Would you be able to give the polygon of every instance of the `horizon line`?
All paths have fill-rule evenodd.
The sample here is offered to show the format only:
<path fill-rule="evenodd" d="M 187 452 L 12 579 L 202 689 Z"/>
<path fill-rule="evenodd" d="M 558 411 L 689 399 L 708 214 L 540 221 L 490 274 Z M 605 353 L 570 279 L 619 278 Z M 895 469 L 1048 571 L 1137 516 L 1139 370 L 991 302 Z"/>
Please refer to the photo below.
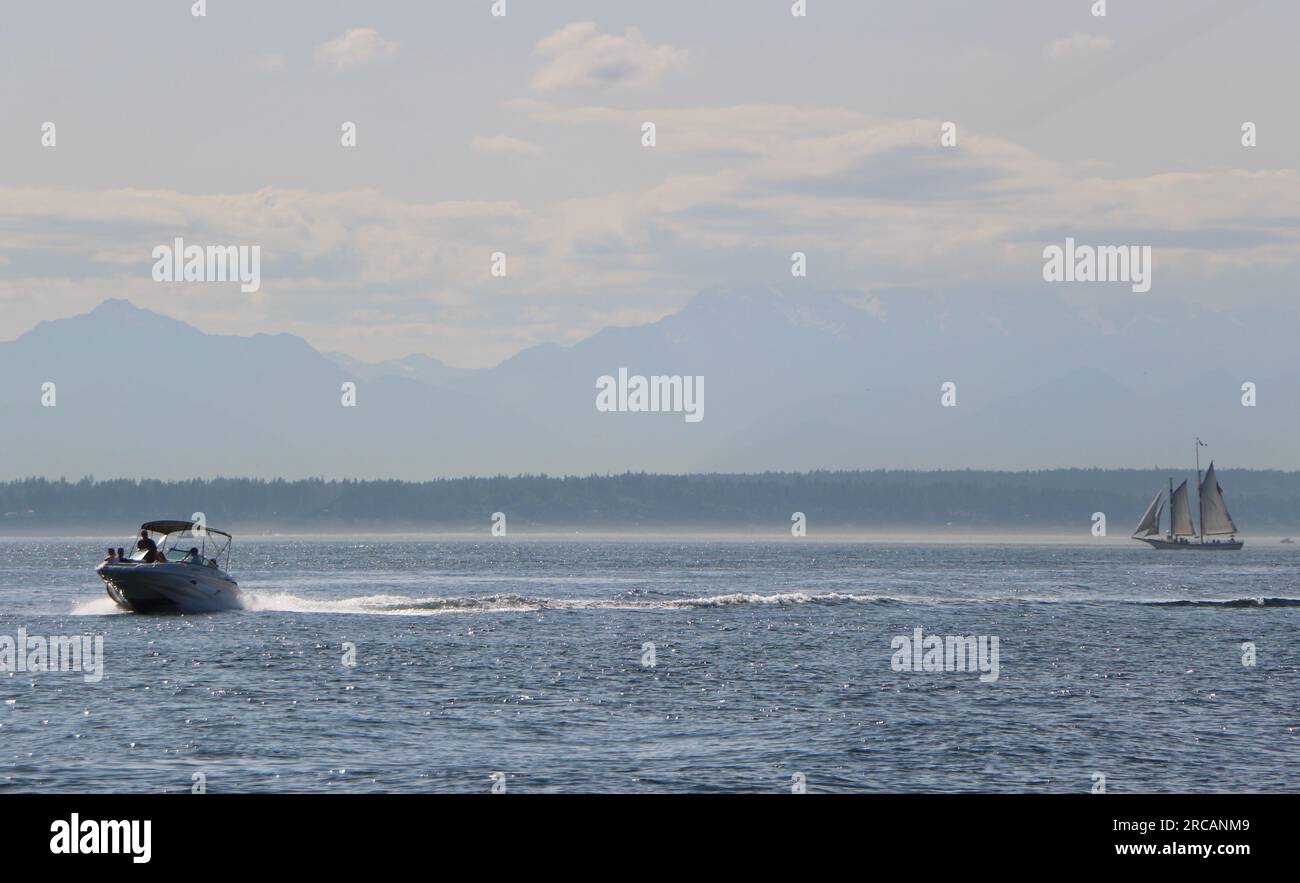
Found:
<path fill-rule="evenodd" d="M 741 478 L 780 477 L 811 477 L 823 475 L 944 475 L 979 474 L 1015 476 L 1062 472 L 1094 472 L 1103 473 L 1196 471 L 1194 467 L 1155 466 L 1055 466 L 1021 470 L 971 467 L 955 468 L 932 467 L 916 468 L 877 467 L 873 468 L 823 468 L 807 470 L 792 470 L 669 472 L 638 471 L 571 473 L 526 472 L 460 475 L 415 478 L 335 476 L 313 475 L 294 477 L 241 475 L 192 476 L 184 478 L 161 478 L 118 476 L 103 478 L 87 475 L 72 479 L 65 476 L 53 477 L 40 475 L 0 478 L 0 486 L 36 481 L 72 485 L 88 482 L 96 485 L 122 482 L 174 484 L 229 481 L 354 483 L 373 482 L 408 484 L 464 481 L 537 479 L 558 481 L 626 478 L 696 478 L 719 477 Z M 1300 474 L 1300 469 L 1244 467 L 1228 467 L 1219 469 L 1226 472 Z"/>

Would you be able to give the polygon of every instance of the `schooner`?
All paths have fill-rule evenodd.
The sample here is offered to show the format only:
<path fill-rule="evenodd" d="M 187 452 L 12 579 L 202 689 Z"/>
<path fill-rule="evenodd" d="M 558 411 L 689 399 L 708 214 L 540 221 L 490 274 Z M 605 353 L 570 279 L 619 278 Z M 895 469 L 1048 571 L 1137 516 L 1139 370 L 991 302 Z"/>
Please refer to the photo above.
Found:
<path fill-rule="evenodd" d="M 1245 543 L 1237 538 L 1238 529 L 1226 507 L 1216 473 L 1213 460 L 1202 479 L 1199 464 L 1199 448 L 1206 445 L 1198 438 L 1196 456 L 1200 529 L 1199 534 L 1192 520 L 1189 497 L 1188 483 L 1185 479 L 1176 490 L 1170 477 L 1168 495 L 1170 518 L 1169 529 L 1161 537 L 1161 522 L 1166 500 L 1166 492 L 1162 489 L 1150 503 L 1132 537 L 1158 549 L 1239 550 Z"/>

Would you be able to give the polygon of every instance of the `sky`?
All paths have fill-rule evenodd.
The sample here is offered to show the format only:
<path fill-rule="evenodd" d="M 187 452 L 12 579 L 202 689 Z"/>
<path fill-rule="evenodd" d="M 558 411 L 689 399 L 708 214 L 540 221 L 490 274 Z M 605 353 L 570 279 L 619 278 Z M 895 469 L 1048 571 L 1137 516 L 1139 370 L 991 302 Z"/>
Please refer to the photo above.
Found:
<path fill-rule="evenodd" d="M 846 292 L 869 309 L 880 293 L 1044 294 L 1042 248 L 1065 241 L 1154 245 L 1154 285 L 1139 306 L 1150 311 L 1251 309 L 1255 304 L 1293 302 L 1300 251 L 1300 56 L 1294 50 L 1300 7 L 1288 0 L 1111 0 L 1098 18 L 1092 0 L 993 0 L 989 2 L 808 0 L 806 17 L 792 16 L 790 0 L 506 1 L 506 16 L 492 16 L 493 2 L 209 2 L 200 18 L 186 1 L 0 3 L 0 341 L 117 296 L 221 334 L 296 333 L 318 348 L 373 361 L 423 352 L 459 367 L 488 367 L 533 344 L 575 342 L 605 327 L 656 321 L 711 286 L 764 285 Z M 164 283 L 151 278 L 153 247 L 179 236 L 195 244 L 257 244 L 262 250 L 262 288 L 248 295 L 233 284 Z M 1082 315 L 1139 298 L 1124 286 L 1072 289 Z M 790 277 L 791 252 L 807 254 L 808 277 Z M 942 123 L 956 123 L 957 147 L 939 146 Z M 1241 126 L 1253 121 L 1259 145 L 1243 147 Z M 492 253 L 506 254 L 506 276 L 491 275 Z M 343 123 L 356 124 L 356 147 L 341 145 Z M 644 122 L 656 124 L 656 146 L 641 146 Z M 42 145 L 43 123 L 55 123 L 55 146 Z"/>

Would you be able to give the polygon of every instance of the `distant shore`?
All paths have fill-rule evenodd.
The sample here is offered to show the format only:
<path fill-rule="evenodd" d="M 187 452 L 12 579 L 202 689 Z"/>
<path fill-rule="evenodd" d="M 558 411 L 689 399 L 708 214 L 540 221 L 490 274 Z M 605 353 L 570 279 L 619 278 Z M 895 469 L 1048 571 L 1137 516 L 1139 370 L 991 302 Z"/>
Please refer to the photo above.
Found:
<path fill-rule="evenodd" d="M 125 535 L 144 521 L 159 518 L 187 519 L 200 511 L 211 525 L 248 534 L 490 536 L 492 524 L 499 522 L 509 536 L 733 536 L 778 539 L 802 524 L 808 538 L 962 537 L 1050 537 L 1090 539 L 1097 514 L 1104 514 L 1107 538 L 1128 537 L 1152 498 L 1173 476 L 1186 477 L 1188 470 L 1156 469 L 1137 470 L 1064 469 L 1028 472 L 973 471 L 822 471 L 791 473 L 657 475 L 641 473 L 577 476 L 528 475 L 439 479 L 422 482 L 311 479 L 289 480 L 225 478 L 172 481 L 119 479 L 66 481 L 37 478 L 0 482 L 0 536 Z M 1245 538 L 1300 536 L 1300 472 L 1265 470 L 1223 470 L 1218 474 L 1229 507 Z"/>
<path fill-rule="evenodd" d="M 803 537 L 792 537 L 789 532 L 726 530 L 675 531 L 515 530 L 504 536 L 491 536 L 487 529 L 458 531 L 405 529 L 383 530 L 275 530 L 224 524 L 236 536 L 236 544 L 293 541 L 338 543 L 347 545 L 407 542 L 462 544 L 523 543 L 620 543 L 671 544 L 856 545 L 865 546 L 922 545 L 1007 547 L 1016 546 L 1051 546 L 1129 548 L 1150 555 L 1148 548 L 1125 534 L 1094 538 L 1087 531 L 1070 534 L 1059 532 L 1018 533 L 1004 532 L 877 531 L 873 530 L 812 532 Z M 133 530 L 109 527 L 62 531 L 0 532 L 0 543 L 30 542 L 34 540 L 119 546 L 133 536 Z M 1244 536 L 1247 550 L 1264 547 L 1293 548 L 1300 554 L 1300 531 L 1295 544 L 1282 543 L 1293 534 Z"/>

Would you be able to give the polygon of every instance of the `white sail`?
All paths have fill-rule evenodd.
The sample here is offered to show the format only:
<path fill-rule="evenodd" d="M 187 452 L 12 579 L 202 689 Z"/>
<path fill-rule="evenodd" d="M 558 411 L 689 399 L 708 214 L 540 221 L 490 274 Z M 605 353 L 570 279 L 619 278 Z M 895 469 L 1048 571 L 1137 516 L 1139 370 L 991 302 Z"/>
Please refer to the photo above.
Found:
<path fill-rule="evenodd" d="M 1160 516 L 1163 509 L 1162 500 L 1163 492 L 1159 492 L 1153 499 L 1144 514 L 1139 524 L 1135 529 L 1133 535 L 1135 537 L 1143 537 L 1158 534 L 1160 530 L 1159 526 Z"/>
<path fill-rule="evenodd" d="M 1191 519 L 1187 485 L 1186 480 L 1174 491 L 1171 501 L 1171 510 L 1172 532 L 1174 536 L 1194 536 L 1196 532 Z"/>
<path fill-rule="evenodd" d="M 1203 535 L 1215 535 L 1236 534 L 1238 530 L 1227 509 L 1222 494 L 1222 490 L 1218 483 L 1213 461 L 1211 462 L 1200 487 L 1199 493 L 1200 515 Z"/>

